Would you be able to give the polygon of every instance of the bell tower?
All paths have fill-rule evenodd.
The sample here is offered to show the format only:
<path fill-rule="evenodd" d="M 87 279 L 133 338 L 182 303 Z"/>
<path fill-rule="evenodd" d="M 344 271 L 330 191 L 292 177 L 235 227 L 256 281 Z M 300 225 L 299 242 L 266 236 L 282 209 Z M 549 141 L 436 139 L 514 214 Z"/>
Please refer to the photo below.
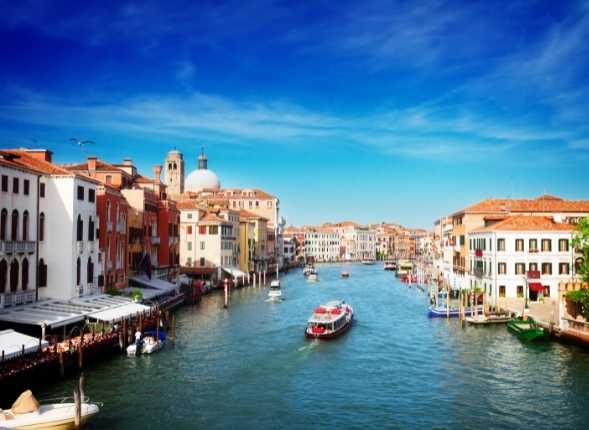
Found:
<path fill-rule="evenodd" d="M 167 191 L 169 195 L 178 195 L 184 193 L 184 162 L 182 153 L 175 149 L 167 153 L 167 155 L 164 166 L 164 182 L 167 187 Z"/>

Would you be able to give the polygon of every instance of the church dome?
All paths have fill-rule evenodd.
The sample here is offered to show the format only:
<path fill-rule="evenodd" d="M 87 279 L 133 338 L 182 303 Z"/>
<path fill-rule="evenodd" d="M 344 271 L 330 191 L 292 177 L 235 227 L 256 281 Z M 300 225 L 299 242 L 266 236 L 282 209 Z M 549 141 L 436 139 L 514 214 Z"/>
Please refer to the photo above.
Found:
<path fill-rule="evenodd" d="M 217 175 L 212 171 L 208 169 L 208 160 L 203 150 L 198 158 L 198 169 L 190 173 L 185 180 L 184 190 L 191 192 L 199 192 L 203 190 L 220 190 L 220 181 Z"/>

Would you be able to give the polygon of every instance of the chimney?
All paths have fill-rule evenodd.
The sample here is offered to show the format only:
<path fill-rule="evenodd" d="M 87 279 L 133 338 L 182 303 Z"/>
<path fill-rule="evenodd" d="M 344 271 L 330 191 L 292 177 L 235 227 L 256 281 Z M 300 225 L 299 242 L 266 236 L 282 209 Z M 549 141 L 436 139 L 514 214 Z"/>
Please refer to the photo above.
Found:
<path fill-rule="evenodd" d="M 126 166 L 133 166 L 133 162 L 131 158 L 125 158 L 123 161 L 123 165 Z"/>
<path fill-rule="evenodd" d="M 161 172 L 162 166 L 160 165 L 155 165 L 154 168 L 154 181 L 158 182 L 156 183 L 161 183 Z"/>
<path fill-rule="evenodd" d="M 93 173 L 94 172 L 96 171 L 97 157 L 95 156 L 88 156 L 87 161 L 87 163 L 88 171 Z"/>
<path fill-rule="evenodd" d="M 51 163 L 52 161 L 52 151 L 45 149 L 25 149 L 26 153 L 36 159 L 44 161 Z"/>

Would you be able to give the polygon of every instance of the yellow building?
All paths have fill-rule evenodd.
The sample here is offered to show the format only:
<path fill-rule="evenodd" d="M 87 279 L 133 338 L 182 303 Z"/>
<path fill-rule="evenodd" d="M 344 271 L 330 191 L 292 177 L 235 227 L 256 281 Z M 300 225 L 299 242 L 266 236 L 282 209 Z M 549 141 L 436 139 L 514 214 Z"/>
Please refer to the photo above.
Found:
<path fill-rule="evenodd" d="M 245 272 L 253 272 L 264 271 L 268 269 L 268 247 L 267 242 L 268 232 L 267 228 L 268 220 L 265 218 L 249 211 L 241 210 L 240 215 L 240 269 Z"/>

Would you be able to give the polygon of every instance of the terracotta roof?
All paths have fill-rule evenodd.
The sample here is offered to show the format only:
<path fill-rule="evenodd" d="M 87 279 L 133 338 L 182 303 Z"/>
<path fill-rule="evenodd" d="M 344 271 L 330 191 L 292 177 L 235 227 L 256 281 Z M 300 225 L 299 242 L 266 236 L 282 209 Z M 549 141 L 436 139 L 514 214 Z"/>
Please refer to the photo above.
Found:
<path fill-rule="evenodd" d="M 215 214 L 211 212 L 207 212 L 199 221 L 210 222 L 225 222 L 225 219 L 222 218 Z"/>
<path fill-rule="evenodd" d="M 125 175 L 130 176 L 129 174 L 120 168 L 109 163 L 96 159 L 96 170 L 103 171 L 113 171 L 119 173 L 121 173 Z M 87 162 L 83 163 L 75 164 L 63 164 L 62 167 L 68 170 L 73 171 L 89 171 Z"/>
<path fill-rule="evenodd" d="M 536 231 L 540 232 L 547 231 L 572 231 L 576 229 L 575 225 L 555 222 L 553 218 L 549 217 L 535 216 L 511 216 L 504 220 L 490 226 L 473 230 L 473 233 L 497 231 Z"/>
<path fill-rule="evenodd" d="M 239 212 L 240 218 L 251 218 L 264 220 L 268 221 L 268 219 L 264 217 L 249 211 L 245 210 L 240 210 Z"/>
<path fill-rule="evenodd" d="M 192 209 L 202 209 L 202 204 L 200 204 L 200 202 L 193 200 L 181 200 L 176 203 L 176 207 L 179 209 L 187 209 L 185 210 Z"/>
<path fill-rule="evenodd" d="M 534 199 L 487 199 L 477 203 L 457 212 L 452 215 L 459 215 L 465 213 L 497 213 L 530 212 L 585 212 L 589 213 L 589 200 L 576 201 L 572 200 L 565 200 L 554 196 L 544 195 Z"/>
<path fill-rule="evenodd" d="M 40 174 L 41 172 L 37 170 L 27 166 L 23 165 L 19 160 L 14 158 L 14 154 L 12 154 L 2 150 L 0 150 L 0 165 L 2 165 L 18 169 L 23 170 L 36 174 Z"/>
<path fill-rule="evenodd" d="M 225 189 L 220 192 L 228 198 L 247 198 L 268 199 L 272 199 L 276 198 L 276 197 L 262 190 L 258 189 Z M 253 191 L 254 196 L 249 196 L 246 194 Z M 237 193 L 237 195 L 233 195 L 233 193 Z"/>
<path fill-rule="evenodd" d="M 12 160 L 12 162 L 18 165 L 38 172 L 43 174 L 52 175 L 65 176 L 78 177 L 93 183 L 99 184 L 100 182 L 86 175 L 76 172 L 71 172 L 58 165 L 33 157 L 24 150 L 6 149 L 8 150 L 3 150 L 4 153 L 16 155 Z"/>

